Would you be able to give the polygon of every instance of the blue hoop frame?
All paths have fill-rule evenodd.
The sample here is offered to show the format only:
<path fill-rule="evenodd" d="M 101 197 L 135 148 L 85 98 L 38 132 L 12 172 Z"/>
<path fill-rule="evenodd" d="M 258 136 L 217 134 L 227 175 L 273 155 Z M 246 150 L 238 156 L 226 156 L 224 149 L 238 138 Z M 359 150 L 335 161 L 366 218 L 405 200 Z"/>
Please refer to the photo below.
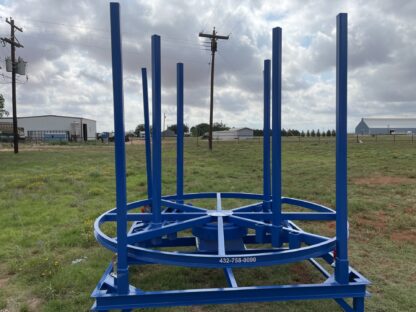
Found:
<path fill-rule="evenodd" d="M 127 204 L 123 103 L 123 84 L 119 3 L 110 3 L 113 78 L 116 172 L 116 207 L 104 213 L 95 220 L 94 233 L 99 244 L 117 253 L 117 268 L 111 262 L 92 294 L 95 301 L 92 311 L 104 311 L 116 309 L 129 311 L 135 308 L 168 306 L 313 299 L 334 299 L 344 311 L 364 311 L 364 299 L 368 294 L 365 288 L 370 282 L 348 265 L 347 178 L 347 14 L 342 13 L 337 16 L 337 99 L 336 126 L 337 130 L 336 147 L 336 211 L 325 206 L 295 198 L 281 197 L 281 71 L 282 30 L 278 27 L 273 29 L 273 42 L 272 61 L 265 59 L 263 72 L 264 86 L 264 105 L 263 194 L 241 193 L 184 193 L 183 166 L 183 139 L 184 67 L 182 63 L 177 63 L 177 195 L 162 196 L 161 181 L 161 55 L 160 36 L 152 35 L 152 105 L 153 109 L 152 154 L 151 150 L 146 68 L 142 68 L 144 110 L 146 137 L 146 160 L 148 184 L 148 198 Z M 129 284 L 128 265 L 156 264 L 223 269 L 228 284 L 227 288 L 192 289 L 168 291 L 144 291 Z M 323 274 L 324 282 L 314 284 L 239 287 L 232 268 L 267 266 L 297 262 L 307 260 Z M 312 221 L 336 221 L 336 236 L 331 238 L 306 232 L 295 224 L 293 220 Z M 247 200 L 255 203 L 223 211 L 221 201 L 227 198 Z M 189 200 L 215 198 L 218 206 L 212 210 L 190 204 Z M 108 222 L 117 222 L 117 236 L 112 238 L 101 229 L 101 225 Z M 270 89 L 272 89 L 272 171 L 270 176 Z M 283 203 L 311 210 L 307 212 L 282 212 Z M 160 249 L 183 246 L 196 248 L 193 252 L 167 251 Z M 335 267 L 332 274 L 315 259 L 320 259 Z M 178 232 L 192 229 L 192 235 L 178 236 Z M 262 244 L 262 248 L 248 248 L 245 244 Z M 151 206 L 151 211 L 133 212 Z M 344 298 L 354 298 L 351 307 Z M 133 224 L 127 233 L 127 221 Z M 230 242 L 241 241 L 242 246 Z M 248 233 L 247 229 L 253 229 L 254 233 Z M 202 248 L 203 243 L 208 249 Z"/>

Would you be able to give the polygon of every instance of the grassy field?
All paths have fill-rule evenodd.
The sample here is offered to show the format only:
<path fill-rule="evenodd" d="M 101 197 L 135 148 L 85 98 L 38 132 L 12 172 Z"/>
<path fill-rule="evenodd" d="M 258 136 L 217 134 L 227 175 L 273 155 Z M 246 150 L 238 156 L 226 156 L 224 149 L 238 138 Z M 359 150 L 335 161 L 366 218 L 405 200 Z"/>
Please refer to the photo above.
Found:
<path fill-rule="evenodd" d="M 93 222 L 98 215 L 114 206 L 115 196 L 113 149 L 111 145 L 77 146 L 45 146 L 39 150 L 25 149 L 18 155 L 0 151 L 1 176 L 0 188 L 0 311 L 87 311 L 93 303 L 89 296 L 113 255 L 98 245 L 93 236 Z M 351 143 L 349 147 L 349 200 L 351 233 L 350 242 L 351 265 L 372 281 L 371 291 L 373 296 L 366 302 L 368 311 L 416 311 L 416 165 L 416 144 L 401 141 L 394 144 L 367 144 Z M 185 192 L 225 191 L 262 192 L 262 147 L 260 142 L 241 142 L 215 143 L 213 153 L 207 153 L 206 144 L 187 141 L 185 155 Z M 283 143 L 283 194 L 334 206 L 334 144 L 329 142 Z M 226 286 L 221 271 L 155 266 L 133 269 L 132 276 L 144 289 L 171 289 L 187 287 Z M 306 262 L 285 266 L 237 271 L 237 279 L 240 285 L 314 281 L 319 277 Z M 236 305 L 165 308 L 164 311 L 341 311 L 333 301 L 309 301 Z M 144 145 L 127 145 L 128 197 L 130 201 L 145 197 L 146 187 Z M 165 141 L 164 151 L 163 194 L 175 193 L 175 144 Z M 331 223 L 314 223 L 306 227 L 331 235 L 334 227 Z M 225 203 L 230 206 L 236 203 Z"/>

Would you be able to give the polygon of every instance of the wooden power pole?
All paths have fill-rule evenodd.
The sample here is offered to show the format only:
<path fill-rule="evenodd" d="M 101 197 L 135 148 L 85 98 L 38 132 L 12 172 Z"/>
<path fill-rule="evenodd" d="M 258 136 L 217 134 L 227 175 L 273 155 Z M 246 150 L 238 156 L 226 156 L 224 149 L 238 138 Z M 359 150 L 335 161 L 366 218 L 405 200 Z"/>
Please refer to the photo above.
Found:
<path fill-rule="evenodd" d="M 213 106 L 214 84 L 214 75 L 215 57 L 215 53 L 217 50 L 217 40 L 220 39 L 228 40 L 230 36 L 223 36 L 217 35 L 217 31 L 216 33 L 215 28 L 214 26 L 212 34 L 205 34 L 201 32 L 199 33 L 199 37 L 203 37 L 208 38 L 211 40 L 211 73 L 210 94 L 210 112 L 209 133 L 209 149 L 212 150 L 212 138 L 213 118 Z"/>
<path fill-rule="evenodd" d="M 17 27 L 14 22 L 14 21 L 11 17 L 10 20 L 6 18 L 6 22 L 10 25 L 11 29 L 11 33 L 10 38 L 1 38 L 2 41 L 10 44 L 11 48 L 11 52 L 12 74 L 12 99 L 13 121 L 13 125 L 14 147 L 14 153 L 18 153 L 18 144 L 19 138 L 17 120 L 16 96 L 16 70 L 17 65 L 15 53 L 15 47 L 22 48 L 24 47 L 16 40 L 15 35 L 15 30 L 23 32 L 22 28 Z"/>

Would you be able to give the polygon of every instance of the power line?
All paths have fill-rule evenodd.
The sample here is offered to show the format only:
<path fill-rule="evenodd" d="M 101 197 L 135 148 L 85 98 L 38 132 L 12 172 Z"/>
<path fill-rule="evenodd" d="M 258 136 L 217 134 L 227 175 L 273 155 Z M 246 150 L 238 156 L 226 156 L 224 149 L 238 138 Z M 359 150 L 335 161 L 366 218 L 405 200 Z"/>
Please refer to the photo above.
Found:
<path fill-rule="evenodd" d="M 24 18 L 24 20 L 31 22 L 43 24 L 49 24 L 61 26 L 67 28 L 77 29 L 90 30 L 107 34 L 111 31 L 105 29 L 101 29 L 89 26 L 82 26 L 70 25 L 58 22 L 32 19 Z M 182 38 L 170 35 L 165 35 L 161 34 L 161 35 L 164 39 L 164 41 L 170 41 L 176 43 L 174 44 L 179 44 L 183 45 L 199 47 L 199 43 L 194 41 L 190 38 Z M 137 34 L 138 33 L 127 32 L 123 32 L 123 34 L 136 36 Z M 49 27 L 45 29 L 41 29 L 44 31 L 49 31 Z M 127 40 L 123 40 L 124 43 Z M 51 30 L 51 32 L 54 31 L 55 30 Z M 108 38 L 103 36 L 103 38 Z"/>
<path fill-rule="evenodd" d="M 192 49 L 200 49 L 205 47 L 197 42 L 193 42 L 186 40 L 181 41 L 172 36 L 168 36 L 161 34 L 164 39 L 164 44 L 169 45 L 167 46 L 176 45 L 174 46 L 180 45 Z M 65 40 L 53 38 L 52 41 L 78 45 L 80 46 L 97 48 L 98 49 L 107 49 L 107 47 L 96 45 L 81 43 L 75 40 Z M 138 42 L 124 39 L 123 42 L 125 44 L 131 44 L 133 45 Z M 37 28 L 44 32 L 51 32 L 53 31 L 47 28 L 46 29 L 30 26 L 33 28 Z M 108 43 L 107 37 L 102 36 L 102 41 Z M 62 23 L 56 23 L 60 25 L 71 28 L 70 26 Z M 131 53 L 136 54 L 136 52 L 126 51 L 122 53 Z M 75 28 L 81 28 L 88 29 L 88 27 L 80 26 Z M 49 22 L 47 23 L 56 24 L 53 22 Z M 95 36 L 94 38 L 95 42 L 97 39 Z M 49 37 L 48 40 L 52 40 Z"/>
<path fill-rule="evenodd" d="M 76 29 L 93 30 L 99 32 L 106 33 L 106 34 L 110 32 L 110 30 L 108 29 L 101 29 L 89 26 L 73 25 L 52 21 L 40 20 L 24 18 L 22 19 L 33 23 L 35 23 L 44 24 L 62 26 L 68 28 Z"/>

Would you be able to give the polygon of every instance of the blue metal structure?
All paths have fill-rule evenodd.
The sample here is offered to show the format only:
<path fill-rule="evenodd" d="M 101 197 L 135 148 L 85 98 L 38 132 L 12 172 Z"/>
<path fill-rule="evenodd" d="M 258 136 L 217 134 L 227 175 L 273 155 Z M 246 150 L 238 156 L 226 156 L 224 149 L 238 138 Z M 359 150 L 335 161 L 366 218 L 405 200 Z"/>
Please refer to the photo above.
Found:
<path fill-rule="evenodd" d="M 263 73 L 264 77 L 264 97 L 263 95 L 264 103 L 263 140 L 263 183 L 264 205 L 265 212 L 271 208 L 271 192 L 270 169 L 270 94 L 271 88 L 270 86 L 271 64 L 270 60 L 265 60 Z"/>
<path fill-rule="evenodd" d="M 183 203 L 183 182 L 184 172 L 183 168 L 184 164 L 184 158 L 183 154 L 184 148 L 184 130 L 183 117 L 184 95 L 184 67 L 182 63 L 178 63 L 177 66 L 177 203 Z"/>
<path fill-rule="evenodd" d="M 281 207 L 281 127 L 281 66 L 282 60 L 281 56 L 282 46 L 282 31 L 280 27 L 273 28 L 272 39 L 272 156 L 273 154 L 272 163 L 272 216 L 272 229 L 271 233 L 272 237 L 272 246 L 276 248 L 281 246 L 281 232 L 282 228 Z"/>
<path fill-rule="evenodd" d="M 364 301 L 368 280 L 348 265 L 347 178 L 346 154 L 347 150 L 346 124 L 347 92 L 347 15 L 342 13 L 337 16 L 337 112 L 336 174 L 336 210 L 312 202 L 281 196 L 281 64 L 282 28 L 273 28 L 273 41 L 272 62 L 266 60 L 264 64 L 264 171 L 263 182 L 264 194 L 242 193 L 184 193 L 183 188 L 183 64 L 177 63 L 177 195 L 162 195 L 161 182 L 161 56 L 160 36 L 152 35 L 152 100 L 153 110 L 152 153 L 150 153 L 150 134 L 149 127 L 146 71 L 142 69 L 146 136 L 147 169 L 149 190 L 148 198 L 130 203 L 126 202 L 126 182 L 123 110 L 123 97 L 119 3 L 110 3 L 114 105 L 117 207 L 106 212 L 97 218 L 94 225 L 95 237 L 101 245 L 117 253 L 117 262 L 110 264 L 92 294 L 95 302 L 91 310 L 98 311 L 118 310 L 129 311 L 136 308 L 169 306 L 314 299 L 334 299 L 344 311 L 364 311 Z M 223 269 L 228 287 L 163 291 L 145 291 L 129 283 L 128 266 L 161 264 L 191 267 Z M 233 272 L 234 268 L 252 268 L 298 262 L 306 260 L 322 274 L 322 282 L 310 284 L 257 286 L 243 287 L 239 286 Z M 295 220 L 310 221 L 336 221 L 336 237 L 329 237 L 308 233 L 295 224 Z M 229 210 L 222 209 L 222 199 L 250 200 L 250 204 Z M 216 199 L 216 209 L 208 209 L 190 204 L 191 199 Z M 270 181 L 270 87 L 272 91 L 272 181 Z M 110 222 L 117 223 L 117 237 L 112 237 L 104 231 L 102 225 Z M 281 207 L 285 204 L 304 208 L 308 212 L 283 212 Z M 346 298 L 352 298 L 352 306 L 347 303 Z M 139 210 L 150 205 L 151 210 Z M 186 251 L 178 251 L 182 247 L 187 247 Z M 133 225 L 127 229 L 128 222 Z"/>
<path fill-rule="evenodd" d="M 152 173 L 151 168 L 152 164 L 151 159 L 151 152 L 150 129 L 149 113 L 148 94 L 147 72 L 146 68 L 142 68 L 141 72 L 142 74 L 142 78 L 143 100 L 144 122 L 145 134 L 145 139 L 146 159 L 147 181 L 147 188 L 148 198 L 152 198 Z"/>

